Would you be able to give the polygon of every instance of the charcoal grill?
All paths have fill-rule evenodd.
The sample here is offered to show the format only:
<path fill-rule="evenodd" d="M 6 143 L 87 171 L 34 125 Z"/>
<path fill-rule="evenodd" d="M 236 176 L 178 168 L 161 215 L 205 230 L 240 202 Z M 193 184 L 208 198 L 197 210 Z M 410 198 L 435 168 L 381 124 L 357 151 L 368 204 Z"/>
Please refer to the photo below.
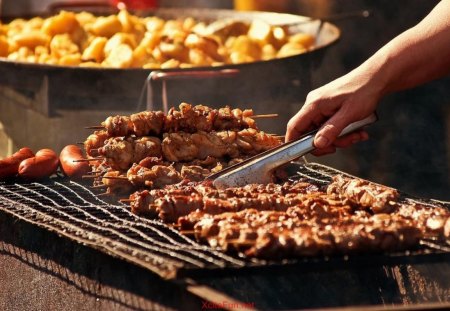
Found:
<path fill-rule="evenodd" d="M 14 216 L 20 219 L 123 260 L 130 262 L 153 272 L 165 279 L 177 279 L 205 275 L 214 275 L 238 273 L 251 273 L 266 272 L 270 270 L 295 268 L 300 269 L 326 268 L 349 265 L 387 264 L 421 262 L 450 259 L 450 246 L 443 242 L 427 240 L 415 249 L 404 252 L 377 254 L 305 258 L 282 260 L 270 260 L 250 259 L 238 254 L 230 255 L 200 244 L 185 236 L 169 226 L 156 220 L 145 219 L 130 213 L 124 205 L 107 203 L 85 186 L 62 178 L 55 178 L 45 182 L 21 183 L 0 182 L 0 211 Z M 332 176 L 341 172 L 329 167 L 314 163 L 295 165 L 295 174 L 291 174 L 291 179 L 303 179 L 321 185 L 329 184 Z M 424 204 L 431 208 L 439 206 L 449 208 L 449 203 L 433 200 L 413 198 L 407 195 L 402 195 L 402 200 Z"/>

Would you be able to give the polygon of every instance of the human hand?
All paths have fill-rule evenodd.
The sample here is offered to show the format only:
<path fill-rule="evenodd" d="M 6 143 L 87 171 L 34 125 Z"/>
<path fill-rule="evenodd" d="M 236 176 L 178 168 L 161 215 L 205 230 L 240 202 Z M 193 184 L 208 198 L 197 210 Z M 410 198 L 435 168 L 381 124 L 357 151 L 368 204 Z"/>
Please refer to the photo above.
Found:
<path fill-rule="evenodd" d="M 317 149 L 312 153 L 315 155 L 321 155 L 335 152 L 336 147 L 342 148 L 347 147 L 358 142 L 367 140 L 370 136 L 363 130 L 351 133 L 342 137 L 338 138 L 339 135 L 346 126 L 353 122 L 358 121 L 368 116 L 375 111 L 377 104 L 383 93 L 383 84 L 377 77 L 376 73 L 370 70 L 358 68 L 346 75 L 328 84 L 309 93 L 305 103 L 301 110 L 289 121 L 286 134 L 286 141 L 290 141 L 299 137 L 303 134 L 314 129 L 320 128 L 314 139 L 314 144 Z"/>

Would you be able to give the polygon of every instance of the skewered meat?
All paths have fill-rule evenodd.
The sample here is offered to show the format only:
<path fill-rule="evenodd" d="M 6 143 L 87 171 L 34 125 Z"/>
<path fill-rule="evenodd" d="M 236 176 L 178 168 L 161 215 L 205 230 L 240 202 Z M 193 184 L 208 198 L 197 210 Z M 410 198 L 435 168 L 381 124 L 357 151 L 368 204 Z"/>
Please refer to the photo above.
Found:
<path fill-rule="evenodd" d="M 181 103 L 178 110 L 171 108 L 166 116 L 162 111 L 145 111 L 134 114 L 130 116 L 112 116 L 107 118 L 102 124 L 106 129 L 107 134 L 111 137 L 135 135 L 138 136 L 159 135 L 164 132 L 176 132 L 181 131 L 191 133 L 199 131 L 206 131 L 204 132 L 227 130 L 240 130 L 248 128 L 252 128 L 256 129 L 256 122 L 252 119 L 253 113 L 252 109 L 242 110 L 237 108 L 233 110 L 229 107 L 214 109 L 201 105 L 192 106 L 186 103 Z"/>
<path fill-rule="evenodd" d="M 211 168 L 212 172 L 217 172 L 225 167 L 223 161 L 218 161 L 217 158 L 234 157 L 233 164 L 242 160 L 237 156 L 250 156 L 271 148 L 279 144 L 279 140 L 262 132 L 258 132 L 255 130 L 244 130 L 239 132 L 223 131 L 225 132 L 210 132 L 212 133 L 201 132 L 190 134 L 182 132 L 176 133 L 166 134 L 165 138 L 162 143 L 157 137 L 145 136 L 137 138 L 132 136 L 126 137 L 112 137 L 104 141 L 104 145 L 95 151 L 90 148 L 89 153 L 94 156 L 104 156 L 106 159 L 106 163 L 114 169 L 123 170 L 130 168 L 133 163 L 137 163 L 147 157 L 159 157 L 163 156 L 164 160 L 172 162 L 185 162 L 198 160 L 199 166 L 208 166 L 209 161 L 216 164 L 214 168 Z M 248 131 L 254 131 L 255 136 L 248 136 Z"/>
<path fill-rule="evenodd" d="M 139 162 L 139 164 L 134 163 L 130 169 L 126 173 L 126 177 L 120 177 L 123 178 L 127 178 L 131 185 L 136 189 L 144 188 L 155 189 L 170 185 L 176 184 L 183 180 L 187 183 L 195 181 L 199 182 L 212 173 L 215 169 L 225 167 L 228 165 L 226 162 L 218 161 L 211 158 L 206 161 L 198 161 L 179 163 L 172 163 L 163 161 L 161 158 L 153 157 L 147 157 Z M 107 165 L 104 164 L 93 168 L 93 172 L 96 173 L 103 174 L 112 169 Z M 110 179 L 107 185 L 113 185 L 119 178 L 109 175 L 111 177 L 107 177 L 104 179 Z M 195 164 L 200 164 L 208 167 L 214 163 L 218 163 L 213 169 L 205 168 L 199 165 L 192 165 Z M 121 171 L 116 171 L 116 175 L 121 175 Z"/>
<path fill-rule="evenodd" d="M 229 162 L 209 156 L 203 160 L 198 159 L 188 162 L 173 162 L 174 167 L 183 175 L 183 170 L 185 170 L 189 167 L 200 167 L 204 169 L 208 170 L 208 172 L 204 171 L 201 171 L 202 175 L 207 176 L 213 173 L 215 173 L 231 165 L 236 162 L 237 163 L 244 160 L 241 158 L 236 158 Z M 195 176 L 190 176 L 195 179 L 189 178 L 190 170 L 189 168 L 184 174 L 183 178 L 189 179 L 192 181 L 200 181 L 205 178 L 196 180 L 195 177 L 200 178 L 200 174 L 195 174 Z M 198 171 L 198 168 L 192 168 L 194 171 Z"/>
<path fill-rule="evenodd" d="M 292 210 L 298 211 L 301 207 L 292 207 L 286 212 L 260 211 L 252 209 L 245 210 L 237 213 L 227 213 L 213 216 L 206 214 L 196 213 L 198 220 L 195 226 L 196 238 L 202 241 L 207 241 L 211 246 L 220 248 L 226 251 L 245 251 L 247 256 L 266 258 L 282 258 L 294 256 L 311 256 L 319 254 L 344 253 L 359 251 L 381 251 L 406 248 L 416 244 L 420 235 L 419 231 L 410 220 L 399 217 L 377 217 L 369 218 L 353 215 L 345 215 L 341 217 L 331 217 L 327 223 L 316 219 L 308 220 L 292 216 Z"/>
<path fill-rule="evenodd" d="M 201 167 L 202 166 L 195 166 L 191 165 L 193 166 L 182 166 L 181 171 L 181 175 L 183 179 L 187 179 L 191 181 L 201 181 L 203 180 L 210 175 L 211 175 L 211 170 L 206 169 Z"/>
<path fill-rule="evenodd" d="M 167 187 L 164 189 L 154 191 L 146 192 L 140 196 L 148 195 L 154 197 L 154 203 L 147 205 L 140 205 L 133 203 L 133 212 L 139 214 L 158 214 L 159 218 L 166 222 L 176 222 L 178 218 L 186 215 L 198 209 L 206 213 L 215 215 L 227 212 L 235 212 L 250 208 L 261 210 L 274 210 L 285 211 L 288 207 L 296 205 L 303 205 L 306 207 L 326 201 L 326 196 L 322 193 L 306 193 L 302 192 L 292 193 L 286 195 L 262 193 L 255 192 L 253 193 L 237 188 L 233 188 L 226 190 L 218 190 L 202 183 L 198 184 L 193 184 L 182 186 L 176 185 Z M 131 195 L 129 199 L 133 200 L 136 195 Z M 188 202 L 190 206 L 183 205 Z M 336 203 L 330 199 L 330 203 Z M 154 210 L 149 213 L 148 209 Z M 190 197 L 183 199 L 180 197 Z"/>
<path fill-rule="evenodd" d="M 254 112 L 250 109 L 243 110 L 239 109 L 232 109 L 228 106 L 223 108 L 218 109 L 217 116 L 214 120 L 214 126 L 213 124 L 214 129 L 218 130 L 241 129 L 250 128 L 257 129 L 256 123 L 252 117 Z"/>
<path fill-rule="evenodd" d="M 269 231 L 259 228 L 257 238 L 251 247 L 245 251 L 247 256 L 266 258 L 276 258 L 306 256 L 312 256 L 320 254 L 342 253 L 347 254 L 357 252 L 376 252 L 398 250 L 406 249 L 417 244 L 420 234 L 419 230 L 411 224 L 397 220 L 386 223 L 364 222 L 360 223 L 351 221 L 347 224 L 343 223 L 336 224 L 332 226 L 328 225 L 326 229 L 312 225 L 285 230 Z M 227 246 L 226 240 L 224 245 Z"/>
<path fill-rule="evenodd" d="M 205 159 L 209 156 L 219 158 L 228 157 L 235 158 L 241 155 L 254 155 L 277 146 L 281 143 L 280 140 L 263 132 L 258 131 L 254 129 L 248 129 L 237 132 L 232 131 L 212 132 L 199 132 L 192 134 L 181 132 L 165 134 L 162 144 L 162 151 L 164 156 L 167 160 L 176 162 L 185 161 L 191 161 L 195 159 Z"/>
<path fill-rule="evenodd" d="M 222 199 L 204 198 L 205 204 L 200 213 L 178 218 L 178 225 L 185 230 L 190 230 L 205 214 L 214 215 L 220 215 L 222 210 L 235 211 L 247 211 L 252 210 L 286 212 L 281 214 L 289 218 L 306 220 L 311 219 L 321 220 L 334 217 L 338 218 L 352 214 L 353 209 L 348 205 L 346 201 L 339 201 L 328 197 L 322 193 L 298 194 L 293 193 L 284 197 L 275 195 L 261 194 L 255 194 L 253 198 L 240 198 L 232 197 L 226 200 Z M 210 206 L 216 205 L 215 209 Z M 223 202 L 231 202 L 226 204 Z"/>
<path fill-rule="evenodd" d="M 181 174 L 175 170 L 174 166 L 160 165 L 155 165 L 149 168 L 142 166 L 137 165 L 128 170 L 127 177 L 132 184 L 136 186 L 145 186 L 149 188 L 160 188 L 166 185 L 174 184 L 180 182 L 182 178 Z"/>
<path fill-rule="evenodd" d="M 121 136 L 125 136 L 133 134 L 133 125 L 129 116 L 121 116 L 117 115 L 115 116 L 111 116 L 106 119 L 102 124 L 105 128 L 107 132 L 110 137 Z"/>
<path fill-rule="evenodd" d="M 341 175 L 337 175 L 333 177 L 333 182 L 328 187 L 327 192 L 340 194 L 344 196 L 354 203 L 363 207 L 370 208 L 375 213 L 390 213 L 397 207 L 396 202 L 399 196 L 399 194 L 397 190 L 384 186 L 378 185 L 361 179 L 345 177 Z"/>
<path fill-rule="evenodd" d="M 105 131 L 95 131 L 93 134 L 89 135 L 85 142 L 84 143 L 84 147 L 87 155 L 90 156 L 96 156 L 97 154 L 97 150 L 103 146 L 105 142 L 108 138 L 108 133 Z M 95 150 L 95 152 L 92 151 Z"/>
<path fill-rule="evenodd" d="M 106 119 L 102 124 L 106 129 L 108 135 L 112 137 L 119 136 L 127 136 L 133 134 L 137 136 L 158 135 L 160 134 L 164 123 L 165 117 L 164 113 L 160 111 L 144 111 L 128 116 L 111 116 Z"/>
<path fill-rule="evenodd" d="M 450 217 L 450 212 L 448 209 L 440 207 L 435 207 L 431 208 L 416 202 L 413 202 L 409 204 L 401 204 L 396 212 L 396 214 L 409 219 L 417 223 L 418 228 L 419 228 L 424 232 L 427 237 L 438 238 L 443 238 L 445 235 L 445 223 Z"/>
<path fill-rule="evenodd" d="M 179 111 L 172 107 L 168 112 L 164 126 L 164 132 L 173 132 L 182 131 L 189 132 L 204 131 L 208 132 L 213 130 L 213 123 L 217 114 L 217 110 L 201 105 L 197 105 L 193 107 L 189 104 L 185 103 L 181 103 L 179 107 Z"/>
<path fill-rule="evenodd" d="M 164 124 L 165 116 L 163 112 L 159 111 L 145 111 L 133 114 L 130 116 L 131 122 L 133 125 L 133 134 L 139 137 L 141 136 L 154 135 L 159 135 Z"/>
<path fill-rule="evenodd" d="M 113 179 L 103 178 L 106 177 L 125 177 L 118 171 L 109 171 L 104 174 L 104 175 L 102 179 L 102 183 L 107 187 L 107 193 L 119 195 L 122 194 L 126 194 L 130 192 L 133 187 L 131 183 L 128 180 L 124 179 Z"/>
<path fill-rule="evenodd" d="M 99 154 L 105 157 L 106 163 L 112 167 L 113 169 L 124 170 L 128 169 L 133 163 L 137 163 L 147 157 L 161 157 L 161 142 L 158 137 L 145 136 L 139 138 L 125 137 L 117 137 L 111 138 L 105 141 L 105 145 L 98 150 Z"/>

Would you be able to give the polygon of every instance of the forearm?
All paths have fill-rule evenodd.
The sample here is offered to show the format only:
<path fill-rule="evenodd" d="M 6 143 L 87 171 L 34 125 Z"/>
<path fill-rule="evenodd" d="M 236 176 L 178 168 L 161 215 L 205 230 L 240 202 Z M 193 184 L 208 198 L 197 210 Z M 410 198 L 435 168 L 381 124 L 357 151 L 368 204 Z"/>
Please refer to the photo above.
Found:
<path fill-rule="evenodd" d="M 332 152 L 338 147 L 343 147 L 368 138 L 367 133 L 355 133 L 338 140 L 338 136 L 347 125 L 370 115 L 377 107 L 379 100 L 386 94 L 416 86 L 450 73 L 450 0 L 442 0 L 424 20 L 414 27 L 406 31 L 392 40 L 361 65 L 349 73 L 309 93 L 304 106 L 289 122 L 287 127 L 286 140 L 296 139 L 309 130 L 321 124 L 321 127 L 314 140 L 315 146 L 320 149 L 322 154 Z"/>
<path fill-rule="evenodd" d="M 440 77 L 450 73 L 450 0 L 442 0 L 427 17 L 414 27 L 406 31 L 391 41 L 381 49 L 357 69 L 365 72 L 372 73 L 372 81 L 377 84 L 382 95 L 396 91 L 413 87 Z"/>

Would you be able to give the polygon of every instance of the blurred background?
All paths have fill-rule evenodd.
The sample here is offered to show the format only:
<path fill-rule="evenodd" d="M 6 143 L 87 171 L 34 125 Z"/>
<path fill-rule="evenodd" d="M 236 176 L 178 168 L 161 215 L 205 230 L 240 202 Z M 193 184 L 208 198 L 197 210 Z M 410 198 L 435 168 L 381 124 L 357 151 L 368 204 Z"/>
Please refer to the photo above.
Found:
<path fill-rule="evenodd" d="M 336 154 L 318 158 L 310 156 L 309 160 L 326 164 L 355 175 L 398 188 L 413 195 L 450 201 L 450 79 L 447 77 L 414 89 L 394 94 L 384 98 L 378 110 L 380 121 L 369 129 L 371 140 L 345 150 L 339 150 Z M 194 7 L 276 11 L 323 18 L 331 17 L 337 14 L 367 10 L 371 12 L 370 18 L 351 18 L 334 22 L 341 30 L 341 39 L 326 54 L 320 66 L 312 71 L 312 84 L 306 91 L 249 102 L 247 107 L 263 107 L 268 113 L 282 111 L 278 121 L 266 121 L 262 127 L 271 133 L 283 134 L 287 121 L 302 106 L 307 92 L 328 82 L 348 72 L 360 64 L 382 46 L 403 31 L 419 22 L 439 1 L 435 0 L 399 0 L 395 1 L 381 0 L 377 1 L 361 0 L 281 0 L 277 1 L 235 0 L 148 0 L 146 1 L 129 1 L 129 5 L 142 5 L 164 7 Z M 0 1 L 1 14 L 5 16 L 26 14 L 44 11 L 53 1 L 4 1 Z M 11 137 L 8 126 L 0 124 L 0 156 L 20 147 Z M 9 111 L 4 102 L 0 100 L 0 113 L 5 114 Z M 278 93 L 283 93 L 283 88 L 279 88 Z"/>

